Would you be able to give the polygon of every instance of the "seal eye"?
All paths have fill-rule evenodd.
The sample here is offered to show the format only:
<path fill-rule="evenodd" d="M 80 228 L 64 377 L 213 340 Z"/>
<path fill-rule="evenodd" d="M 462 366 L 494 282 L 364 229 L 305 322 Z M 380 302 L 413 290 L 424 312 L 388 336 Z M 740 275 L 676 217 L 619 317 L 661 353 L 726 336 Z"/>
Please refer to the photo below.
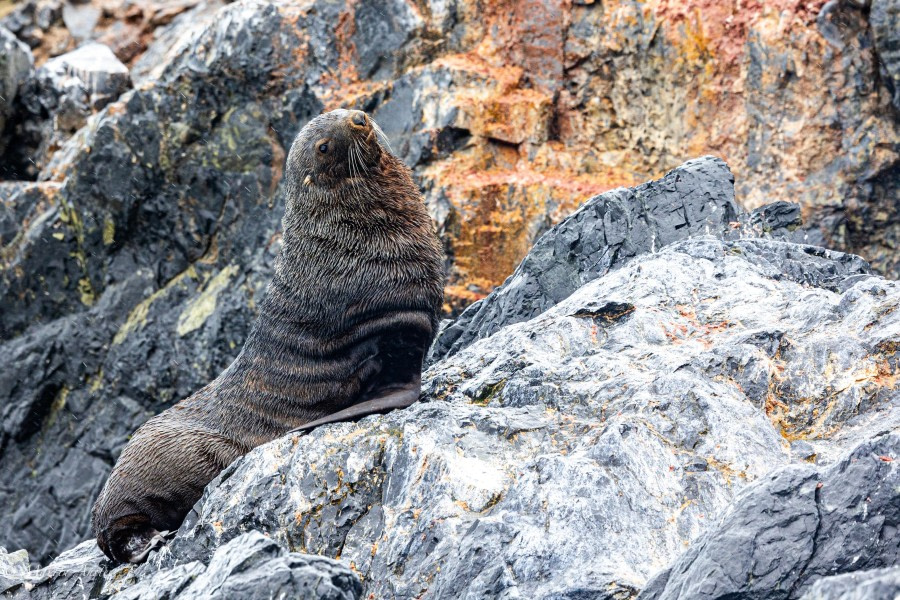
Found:
<path fill-rule="evenodd" d="M 322 154 L 326 154 L 328 150 L 328 142 L 324 142 L 318 145 L 318 151 Z"/>

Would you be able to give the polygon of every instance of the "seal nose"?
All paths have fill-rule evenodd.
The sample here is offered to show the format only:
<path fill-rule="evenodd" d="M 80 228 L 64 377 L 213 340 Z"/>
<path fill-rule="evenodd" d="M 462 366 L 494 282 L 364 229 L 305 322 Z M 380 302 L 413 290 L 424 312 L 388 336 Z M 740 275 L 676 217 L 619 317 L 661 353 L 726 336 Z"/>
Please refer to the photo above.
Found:
<path fill-rule="evenodd" d="M 356 110 L 351 112 L 350 121 L 351 126 L 364 129 L 368 127 L 368 119 L 365 113 L 361 111 Z"/>

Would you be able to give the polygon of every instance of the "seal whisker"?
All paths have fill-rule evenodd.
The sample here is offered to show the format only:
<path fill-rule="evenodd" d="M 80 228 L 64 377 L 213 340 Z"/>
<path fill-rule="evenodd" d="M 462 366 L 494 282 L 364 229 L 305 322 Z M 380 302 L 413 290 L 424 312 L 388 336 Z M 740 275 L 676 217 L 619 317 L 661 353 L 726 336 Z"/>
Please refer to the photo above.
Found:
<path fill-rule="evenodd" d="M 381 143 L 385 146 L 387 150 L 393 154 L 393 151 L 386 135 L 378 124 L 374 120 L 370 120 L 377 137 Z"/>

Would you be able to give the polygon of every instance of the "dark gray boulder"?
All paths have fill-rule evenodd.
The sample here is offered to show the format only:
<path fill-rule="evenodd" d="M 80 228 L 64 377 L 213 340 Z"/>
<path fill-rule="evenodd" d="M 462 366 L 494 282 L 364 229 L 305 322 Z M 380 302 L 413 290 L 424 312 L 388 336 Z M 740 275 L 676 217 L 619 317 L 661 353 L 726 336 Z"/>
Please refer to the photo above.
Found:
<path fill-rule="evenodd" d="M 850 600 L 893 599 L 900 597 L 900 567 L 895 566 L 889 568 L 852 572 L 847 574 L 828 577 L 817 580 L 803 596 L 801 600 Z"/>
<path fill-rule="evenodd" d="M 808 590 L 806 597 L 842 598 L 859 583 L 845 576 L 839 580 L 829 581 L 835 575 L 894 566 L 900 561 L 900 540 L 897 529 L 900 519 L 900 505 L 897 501 L 897 491 L 900 487 L 900 434 L 894 431 L 878 435 L 854 449 L 847 457 L 825 469 L 808 466 L 795 466 L 777 471 L 741 494 L 714 529 L 702 537 L 669 569 L 657 577 L 639 597 L 643 600 L 766 598 L 774 600 L 799 598 Z M 897 574 L 894 570 L 864 577 L 869 583 L 869 598 L 893 598 L 883 591 L 898 590 Z M 822 583 L 810 589 L 811 583 L 821 579 Z"/>
<path fill-rule="evenodd" d="M 20 89 L 32 69 L 33 59 L 31 52 L 25 44 L 21 42 L 7 29 L 0 24 L 0 157 L 5 151 L 8 141 L 3 134 L 7 121 L 14 113 L 15 101 Z M 0 177 L 5 176 L 4 169 L 0 167 Z"/>
<path fill-rule="evenodd" d="M 660 179 L 632 188 L 620 188 L 594 197 L 540 238 L 513 274 L 487 298 L 471 305 L 455 320 L 442 329 L 429 352 L 429 364 L 453 354 L 476 340 L 489 336 L 504 326 L 530 319 L 560 302 L 582 285 L 619 267 L 635 256 L 655 251 L 676 241 L 698 235 L 709 234 L 732 239 L 755 236 L 815 244 L 824 241 L 819 232 L 801 228 L 800 206 L 786 202 L 775 202 L 747 214 L 736 205 L 734 199 L 734 179 L 727 165 L 720 159 L 708 156 L 686 162 Z M 840 267 L 829 266 L 839 279 L 847 274 L 870 271 L 863 260 L 845 254 Z"/>
<path fill-rule="evenodd" d="M 85 126 L 89 117 L 117 98 L 132 85 L 127 67 L 119 61 L 107 46 L 94 42 L 88 42 L 75 50 L 49 60 L 34 72 L 22 85 L 18 100 L 15 104 L 15 124 L 8 133 L 15 138 L 16 144 L 10 147 L 4 158 L 5 165 L 0 175 L 12 179 L 34 179 L 47 164 L 55 151 L 77 131 Z"/>
<path fill-rule="evenodd" d="M 585 283 L 602 276 L 634 256 L 657 250 L 670 243 L 694 235 L 708 233 L 721 234 L 737 221 L 740 210 L 734 200 L 733 176 L 723 160 L 712 157 L 706 157 L 685 163 L 659 180 L 646 183 L 634 188 L 620 188 L 589 199 L 573 214 L 541 237 L 513 274 L 487 298 L 471 305 L 451 324 L 443 330 L 433 344 L 429 357 L 430 363 L 454 354 L 474 341 L 489 336 L 506 325 L 527 320 L 560 302 Z"/>

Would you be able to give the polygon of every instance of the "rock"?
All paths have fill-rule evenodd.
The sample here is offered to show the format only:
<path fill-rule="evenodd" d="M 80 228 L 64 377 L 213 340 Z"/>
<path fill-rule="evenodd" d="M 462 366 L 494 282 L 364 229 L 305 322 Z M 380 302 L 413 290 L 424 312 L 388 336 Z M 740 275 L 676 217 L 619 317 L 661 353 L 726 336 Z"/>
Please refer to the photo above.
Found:
<path fill-rule="evenodd" d="M 227 5 L 221 0 L 212 0 L 199 3 L 175 17 L 168 23 L 153 30 L 153 39 L 132 66 L 131 74 L 136 86 L 158 79 L 167 65 L 174 61 L 189 44 L 192 36 L 208 27 L 220 9 Z"/>
<path fill-rule="evenodd" d="M 96 597 L 102 584 L 105 570 L 103 563 L 105 559 L 96 544 L 95 540 L 88 540 L 61 554 L 49 566 L 26 573 L 14 586 L 7 589 L 6 596 L 13 599 L 56 600 L 80 600 L 91 597 Z"/>
<path fill-rule="evenodd" d="M 657 182 L 641 189 L 684 198 L 684 207 L 733 207 L 733 221 L 725 213 L 667 213 L 665 205 L 643 196 L 651 211 L 624 203 L 635 191 L 612 192 L 622 214 L 647 222 L 659 241 L 680 239 L 689 230 L 724 237 L 672 255 L 689 256 L 687 270 L 742 254 L 753 273 L 783 292 L 796 309 L 770 304 L 740 348 L 706 356 L 696 367 L 721 386 L 738 371 L 742 391 L 728 398 L 752 398 L 754 419 L 784 419 L 758 436 L 769 444 L 752 463 L 814 461 L 823 466 L 861 437 L 850 415 L 858 404 L 862 420 L 886 402 L 890 340 L 839 330 L 851 342 L 837 349 L 824 331 L 807 344 L 823 353 L 792 355 L 793 331 L 832 318 L 824 302 L 867 302 L 880 293 L 862 259 L 805 244 L 862 250 L 882 272 L 894 272 L 896 127 L 890 94 L 878 75 L 872 36 L 863 10 L 847 5 L 829 43 L 817 30 L 816 10 L 797 2 L 773 16 L 753 7 L 696 21 L 696 3 L 473 3 L 315 0 L 303 3 L 242 0 L 213 13 L 215 2 L 132 2 L 110 10 L 90 34 L 132 63 L 140 83 L 47 146 L 38 171 L 25 157 L 3 156 L 1 163 L 19 165 L 16 177 L 40 181 L 0 185 L 0 538 L 10 547 L 26 548 L 39 564 L 88 537 L 88 508 L 129 434 L 152 415 L 205 384 L 229 364 L 244 340 L 278 251 L 283 158 L 294 134 L 323 108 L 350 106 L 372 110 L 397 150 L 413 167 L 444 236 L 451 278 L 448 286 L 448 315 L 458 312 L 508 278 L 536 240 L 584 200 L 676 167 L 684 157 L 715 151 L 729 159 L 739 192 L 732 192 L 730 172 L 708 158 L 676 173 L 665 193 Z M 555 288 L 519 291 L 507 287 L 510 329 L 544 318 L 600 273 L 589 268 L 609 261 L 604 279 L 661 249 L 610 223 L 608 231 L 624 234 L 616 255 L 603 256 L 605 242 L 593 233 L 566 226 L 591 259 L 564 261 L 535 254 L 528 263 L 544 264 L 571 278 Z M 5 21 L 30 15 L 16 33 L 34 37 L 36 65 L 64 52 L 74 43 L 60 15 L 45 20 L 32 0 Z M 699 517 L 649 565 L 607 567 L 628 595 L 704 528 Z M 628 297 L 586 301 L 572 310 L 583 323 L 617 324 L 640 308 Z M 38 148 L 51 117 L 12 119 L 21 148 Z M 472 332 L 460 323 L 454 339 L 470 338 L 447 361 L 464 354 L 492 330 L 486 317 Z M 718 466 L 708 455 L 686 455 L 679 469 L 713 478 Z M 496 490 L 490 477 L 464 501 L 486 507 Z M 799 360 L 783 389 L 769 366 Z M 838 370 L 867 364 L 865 372 L 852 371 L 871 386 L 836 379 Z M 734 490 L 716 487 L 707 505 L 724 507 Z M 212 543 L 183 550 L 206 561 L 218 547 Z M 588 586 L 605 579 L 589 569 L 572 576 Z M 862 312 L 879 327 L 892 328 L 888 315 Z M 515 303 L 516 294 L 535 291 L 535 306 Z M 796 200 L 807 220 L 798 227 L 796 207 L 771 201 Z M 470 356 L 465 367 L 473 378 L 485 366 Z M 825 441 L 795 437 L 837 428 Z M 321 534 L 336 557 L 340 535 Z M 91 99 L 79 96 L 73 128 Z M 478 306 L 500 306 L 499 294 Z M 571 240 L 558 239 L 551 247 L 565 249 Z"/>
<path fill-rule="evenodd" d="M 8 154 L 8 159 L 17 178 L 32 178 L 45 166 L 56 149 L 87 123 L 88 118 L 116 99 L 131 86 L 128 70 L 114 55 L 109 48 L 101 44 L 90 42 L 75 50 L 47 61 L 23 84 L 17 110 L 15 135 L 18 143 Z"/>
<path fill-rule="evenodd" d="M 734 201 L 733 177 L 724 161 L 711 157 L 705 157 L 684 164 L 661 179 L 634 188 L 613 190 L 590 199 L 572 215 L 544 235 L 517 269 L 489 298 L 472 304 L 450 325 L 441 331 L 430 352 L 429 363 L 454 354 L 474 341 L 488 336 L 507 325 L 527 320 L 555 305 L 587 282 L 604 275 L 637 255 L 653 251 L 673 242 L 702 233 L 723 234 L 737 224 L 740 210 Z M 796 223 L 799 217 L 795 216 L 787 223 L 771 223 L 777 228 Z"/>
<path fill-rule="evenodd" d="M 900 587 L 897 568 L 871 573 L 866 570 L 895 566 L 900 558 L 896 537 L 896 523 L 900 522 L 900 506 L 895 499 L 900 483 L 900 433 L 885 431 L 857 447 L 845 458 L 825 469 L 797 466 L 777 471 L 742 493 L 716 527 L 699 539 L 638 598 L 650 600 L 748 597 L 785 598 L 891 598 Z M 860 578 L 852 578 L 845 573 L 862 571 Z"/>
<path fill-rule="evenodd" d="M 0 157 L 4 153 L 8 140 L 2 135 L 7 121 L 13 114 L 13 107 L 20 88 L 32 69 L 33 59 L 31 53 L 26 45 L 17 40 L 15 36 L 4 27 L 0 26 Z M 6 168 L 0 168 L 0 176 L 6 177 Z"/>
<path fill-rule="evenodd" d="M 30 567 L 27 551 L 23 550 L 10 553 L 4 548 L 0 546 L 0 593 L 2 593 L 18 584 L 28 572 Z"/>
<path fill-rule="evenodd" d="M 346 567 L 335 561 L 325 558 L 286 552 L 279 544 L 257 532 L 249 532 L 238 537 L 216 550 L 205 569 L 201 563 L 193 562 L 162 570 L 147 576 L 142 574 L 138 583 L 113 596 L 115 600 L 162 598 L 185 600 L 244 598 L 249 600 L 275 598 L 303 598 L 329 600 L 348 600 L 360 598 L 362 587 L 357 577 Z"/>
<path fill-rule="evenodd" d="M 883 80 L 892 94 L 892 101 L 895 109 L 900 110 L 900 3 L 896 0 L 872 0 L 869 15 L 869 21 L 875 46 L 875 50 L 879 58 L 879 65 Z"/>
<path fill-rule="evenodd" d="M 13 10 L 0 21 L 0 26 L 7 28 L 32 48 L 39 47 L 44 40 L 46 32 L 62 18 L 62 0 L 27 0 L 17 4 Z"/>
<path fill-rule="evenodd" d="M 801 600 L 863 600 L 877 598 L 895 598 L 900 596 L 900 568 L 893 567 L 882 569 L 875 569 L 822 578 L 816 581 L 803 596 Z"/>
<path fill-rule="evenodd" d="M 83 45 L 76 50 L 50 60 L 41 68 L 59 77 L 71 76 L 79 79 L 88 96 L 88 106 L 97 111 L 131 87 L 128 68 L 118 60 L 107 46 L 92 41 Z"/>
<path fill-rule="evenodd" d="M 64 24 L 74 38 L 78 40 L 85 40 L 91 35 L 98 23 L 102 15 L 102 11 L 99 7 L 89 3 L 76 3 L 66 2 L 62 8 L 62 16 Z"/>
<path fill-rule="evenodd" d="M 154 569 L 149 564 L 140 567 L 124 566 L 112 569 L 92 539 L 57 558 L 46 568 L 27 573 L 27 553 L 25 572 L 17 571 L 12 579 L 18 579 L 13 587 L 8 588 L 7 596 L 16 599 L 20 598 L 72 600 L 86 598 L 108 597 L 115 600 L 172 600 L 301 598 L 328 600 L 353 600 L 360 598 L 361 586 L 358 578 L 346 567 L 333 560 L 288 551 L 258 532 L 248 532 L 221 546 L 206 564 L 196 561 L 165 569 Z"/>
<path fill-rule="evenodd" d="M 857 458 L 875 452 L 871 434 L 900 426 L 900 401 L 890 379 L 897 369 L 893 348 L 900 329 L 900 285 L 877 277 L 860 278 L 844 292 L 830 291 L 843 256 L 790 243 L 757 239 L 725 241 L 704 237 L 671 244 L 657 253 L 641 255 L 604 276 L 588 282 L 563 301 L 529 321 L 508 326 L 435 364 L 425 375 L 424 401 L 404 411 L 318 429 L 306 436 L 289 436 L 255 450 L 213 481 L 171 545 L 154 559 L 164 565 L 206 559 L 221 545 L 249 527 L 301 551 L 342 557 L 362 576 L 365 594 L 377 597 L 630 597 L 708 528 L 752 481 L 805 469 L 811 451 L 823 467 L 839 464 L 825 484 L 849 494 L 861 480 L 874 495 L 881 471 L 854 471 L 845 488 L 840 483 Z M 812 450 L 793 453 L 786 439 L 804 438 Z M 858 513 L 838 501 L 834 512 L 851 518 Z M 805 275 L 794 280 L 793 272 L 795 263 L 806 265 Z M 881 495 L 893 489 L 888 478 Z M 843 455 L 862 443 L 849 459 Z"/>
<path fill-rule="evenodd" d="M 227 468 L 209 486 L 172 541 L 134 571 L 107 566 L 88 542 L 24 579 L 13 593 L 67 594 L 88 588 L 95 595 L 194 597 L 303 592 L 304 581 L 330 582 L 336 597 L 631 597 L 667 593 L 682 580 L 720 590 L 749 581 L 735 559 L 734 573 L 715 578 L 702 562 L 729 550 L 729 533 L 771 531 L 781 515 L 790 516 L 789 536 L 770 536 L 773 555 L 803 562 L 807 570 L 775 569 L 749 591 L 764 598 L 779 585 L 798 598 L 817 578 L 892 564 L 896 459 L 900 427 L 897 345 L 900 335 L 900 284 L 874 275 L 861 258 L 772 237 L 795 235 L 796 210 L 785 203 L 747 215 L 732 207 L 715 236 L 700 235 L 658 247 L 628 241 L 661 238 L 679 223 L 652 198 L 674 188 L 686 199 L 702 198 L 679 222 L 699 222 L 715 197 L 729 199 L 733 176 L 720 160 L 694 160 L 659 181 L 611 196 L 649 232 L 622 240 L 613 258 L 599 249 L 617 239 L 584 216 L 601 208 L 593 201 L 548 232 L 525 261 L 572 273 L 567 296 L 547 299 L 536 313 L 483 335 L 463 330 L 473 341 L 432 365 L 423 378 L 423 401 L 405 410 L 288 436 L 256 449 Z M 217 373 L 211 351 L 251 316 L 241 295 L 260 291 L 272 259 L 264 244 L 242 244 L 257 250 L 244 254 L 224 242 L 239 239 L 232 226 L 262 237 L 263 217 L 222 224 L 218 258 L 229 266 L 209 267 L 202 284 L 185 275 L 144 304 L 154 274 L 138 270 L 110 281 L 91 308 L 31 327 L 3 347 L 12 359 L 0 391 L 16 400 L 7 412 L 3 479 L 23 488 L 3 539 L 28 541 L 62 527 L 61 541 L 80 535 L 77 519 L 134 424 L 150 412 L 131 398 L 153 384 L 187 394 L 195 386 L 158 358 L 191 355 Z M 44 445 L 39 459 L 52 461 L 52 494 L 10 467 L 28 455 L 29 441 L 65 424 L 77 441 L 71 448 Z M 70 348 L 94 348 L 86 363 L 72 364 Z M 89 390 L 98 382 L 116 401 L 100 404 Z M 301 556 L 285 550 L 340 559 L 342 567 Z M 612 267 L 594 275 L 579 265 L 596 265 L 600 256 Z M 58 192 L 77 199 L 77 177 Z M 125 322 L 107 318 L 137 305 Z M 176 333 L 186 321 L 200 323 L 182 336 Z M 121 116 L 107 127 L 135 127 Z M 258 215 L 249 200 L 237 214 Z M 27 520 L 43 514 L 39 530 Z M 755 237 L 761 227 L 773 238 Z M 227 363 L 227 350 L 214 358 Z"/>

